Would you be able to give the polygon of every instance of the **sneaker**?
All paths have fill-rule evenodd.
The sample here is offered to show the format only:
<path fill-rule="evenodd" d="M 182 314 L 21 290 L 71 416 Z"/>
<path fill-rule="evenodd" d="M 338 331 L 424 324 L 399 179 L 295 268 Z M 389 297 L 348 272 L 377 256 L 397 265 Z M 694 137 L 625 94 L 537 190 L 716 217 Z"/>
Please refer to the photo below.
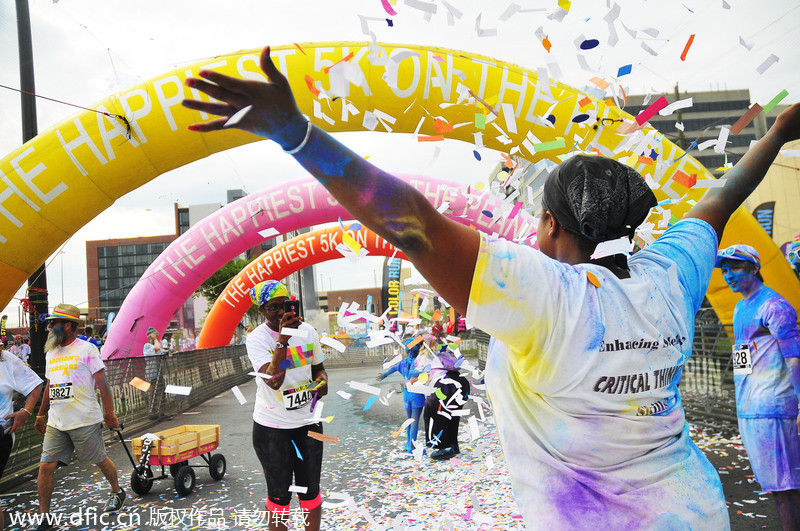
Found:
<path fill-rule="evenodd" d="M 54 530 L 55 528 L 54 524 L 53 524 L 49 522 L 43 522 L 37 527 L 36 527 L 35 531 L 47 531 Z"/>
<path fill-rule="evenodd" d="M 119 510 L 124 504 L 126 497 L 125 491 L 121 488 L 119 492 L 114 493 L 114 492 L 111 493 L 107 502 L 104 508 L 104 512 L 114 512 Z"/>
<path fill-rule="evenodd" d="M 455 447 L 451 446 L 450 447 L 444 448 L 431 453 L 430 458 L 433 460 L 443 460 L 450 459 L 456 455 Z"/>

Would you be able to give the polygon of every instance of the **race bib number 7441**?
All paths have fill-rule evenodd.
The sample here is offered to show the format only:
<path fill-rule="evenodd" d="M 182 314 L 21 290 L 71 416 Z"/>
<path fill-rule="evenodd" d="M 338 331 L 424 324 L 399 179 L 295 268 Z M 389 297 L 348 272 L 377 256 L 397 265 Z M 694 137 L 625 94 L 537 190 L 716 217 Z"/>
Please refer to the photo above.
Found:
<path fill-rule="evenodd" d="M 312 394 L 310 390 L 311 383 L 309 382 L 292 389 L 287 389 L 283 390 L 283 404 L 286 410 L 294 410 L 302 408 L 310 402 L 312 398 Z"/>
<path fill-rule="evenodd" d="M 749 345 L 745 344 L 737 344 L 733 346 L 732 351 L 733 373 L 736 375 L 746 375 L 752 373 L 752 359 Z"/>

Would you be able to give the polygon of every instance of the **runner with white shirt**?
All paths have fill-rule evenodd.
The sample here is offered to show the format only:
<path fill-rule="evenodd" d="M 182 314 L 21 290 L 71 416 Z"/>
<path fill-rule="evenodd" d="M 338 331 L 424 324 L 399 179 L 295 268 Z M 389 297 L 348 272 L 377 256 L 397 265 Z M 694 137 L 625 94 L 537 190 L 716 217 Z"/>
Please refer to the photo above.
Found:
<path fill-rule="evenodd" d="M 0 342 L 0 417 L 2 424 L 2 430 L 0 434 L 0 478 L 2 478 L 4 469 L 8 461 L 15 439 L 15 432 L 32 416 L 34 408 L 41 394 L 42 379 L 22 360 L 4 348 Z M 13 407 L 13 395 L 15 391 L 27 397 L 25 406 L 14 412 Z M 0 529 L 4 528 L 4 515 L 0 507 Z"/>
<path fill-rule="evenodd" d="M 253 445 L 266 477 L 268 496 L 266 504 L 270 530 L 286 530 L 291 498 L 290 486 L 306 487 L 306 492 L 297 492 L 307 531 L 320 530 L 321 514 L 320 480 L 323 448 L 320 440 L 309 437 L 309 432 L 322 433 L 322 423 L 313 421 L 313 407 L 318 399 L 327 394 L 327 375 L 323 366 L 324 357 L 317 332 L 293 312 L 284 312 L 284 302 L 289 300 L 289 293 L 284 284 L 273 279 L 258 284 L 251 289 L 251 299 L 266 320 L 247 336 L 246 345 L 248 356 L 254 369 L 270 378 L 256 377 L 257 390 L 253 418 Z"/>

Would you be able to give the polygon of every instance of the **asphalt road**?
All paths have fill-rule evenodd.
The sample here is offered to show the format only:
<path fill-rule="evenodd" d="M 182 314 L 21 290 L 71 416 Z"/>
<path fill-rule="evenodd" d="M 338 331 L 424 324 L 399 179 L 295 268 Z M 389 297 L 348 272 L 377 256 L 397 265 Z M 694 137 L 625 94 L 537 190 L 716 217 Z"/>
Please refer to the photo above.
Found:
<path fill-rule="evenodd" d="M 324 508 L 322 528 L 339 531 L 388 528 L 414 530 L 495 530 L 524 529 L 512 496 L 507 472 L 491 414 L 485 409 L 485 421 L 478 423 L 479 437 L 472 442 L 468 423 L 462 422 L 460 437 L 462 453 L 457 460 L 443 462 L 410 458 L 401 450 L 404 437 L 391 437 L 405 420 L 399 378 L 393 376 L 377 384 L 375 366 L 329 370 L 331 392 L 325 399 L 321 417 L 334 416 L 324 427 L 325 434 L 340 438 L 338 444 L 326 443 L 322 482 Z M 109 447 L 109 453 L 120 471 L 120 481 L 129 494 L 124 511 L 103 520 L 100 512 L 108 494 L 108 487 L 96 466 L 75 463 L 57 472 L 52 508 L 62 518 L 60 529 L 117 529 L 121 530 L 188 529 L 267 529 L 263 514 L 266 489 L 263 474 L 251 446 L 252 408 L 255 386 L 252 382 L 240 387 L 248 403 L 240 406 L 233 393 L 226 392 L 189 411 L 165 421 L 149 431 L 153 432 L 185 424 L 220 424 L 222 436 L 219 452 L 227 459 L 227 473 L 221 481 L 212 481 L 207 469 L 195 468 L 197 480 L 193 493 L 179 498 L 172 478 L 156 481 L 149 494 L 139 497 L 130 491 L 131 464 L 119 441 Z M 780 529 L 771 495 L 760 493 L 733 426 L 708 422 L 693 426 L 693 436 L 720 473 L 727 496 L 733 530 Z M 7 529 L 27 529 L 31 526 L 18 524 L 20 518 L 35 516 L 38 507 L 34 481 L 19 486 L 15 492 L 2 494 Z M 385 404 L 378 400 L 365 412 L 364 407 L 370 395 L 349 388 L 346 383 L 352 379 L 380 387 L 382 398 L 395 391 Z M 353 394 L 347 401 L 336 394 L 337 389 Z M 470 408 L 477 414 L 477 405 L 470 401 Z M 201 459 L 194 459 L 192 465 L 204 464 Z M 143 435 L 139 433 L 125 433 L 126 437 Z"/>

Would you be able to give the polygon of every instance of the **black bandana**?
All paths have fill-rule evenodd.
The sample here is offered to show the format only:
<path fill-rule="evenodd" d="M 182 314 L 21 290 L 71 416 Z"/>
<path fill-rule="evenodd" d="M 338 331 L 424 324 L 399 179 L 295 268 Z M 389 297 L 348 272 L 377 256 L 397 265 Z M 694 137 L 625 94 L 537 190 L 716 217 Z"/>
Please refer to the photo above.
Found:
<path fill-rule="evenodd" d="M 576 155 L 557 166 L 550 174 L 544 185 L 542 207 L 553 214 L 559 224 L 569 231 L 583 236 L 596 243 L 615 239 L 625 236 L 632 238 L 635 230 L 646 218 L 651 208 L 657 204 L 655 196 L 640 174 L 633 169 L 612 159 L 598 156 Z"/>

